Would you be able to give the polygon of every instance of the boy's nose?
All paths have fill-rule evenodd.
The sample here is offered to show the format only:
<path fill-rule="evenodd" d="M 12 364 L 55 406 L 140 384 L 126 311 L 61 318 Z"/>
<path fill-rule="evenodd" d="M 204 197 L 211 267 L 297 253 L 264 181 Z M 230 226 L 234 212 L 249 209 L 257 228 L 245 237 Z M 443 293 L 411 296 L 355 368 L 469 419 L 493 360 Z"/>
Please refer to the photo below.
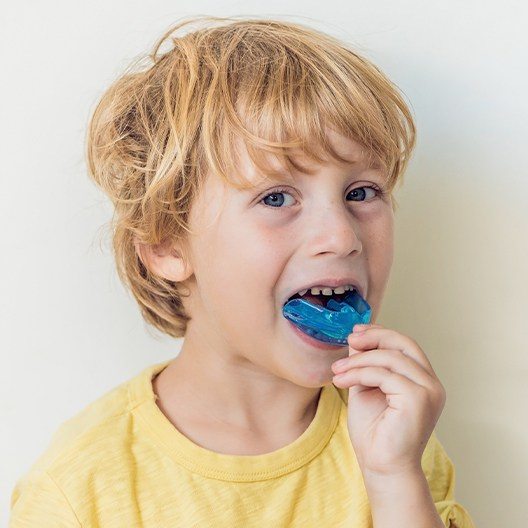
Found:
<path fill-rule="evenodd" d="M 359 254 L 362 250 L 362 243 L 356 231 L 360 231 L 358 227 L 354 225 L 354 222 L 349 211 L 344 208 L 334 207 L 332 208 L 328 207 L 320 214 L 314 215 L 313 219 L 306 224 L 312 252 L 325 253 L 329 252 L 345 256 L 350 254 L 355 251 Z"/>

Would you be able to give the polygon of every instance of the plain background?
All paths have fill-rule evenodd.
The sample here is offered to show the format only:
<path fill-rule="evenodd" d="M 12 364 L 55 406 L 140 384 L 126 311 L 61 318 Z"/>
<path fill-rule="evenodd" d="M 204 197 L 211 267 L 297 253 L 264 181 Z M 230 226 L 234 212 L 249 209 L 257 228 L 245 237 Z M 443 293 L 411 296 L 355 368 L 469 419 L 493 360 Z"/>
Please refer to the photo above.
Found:
<path fill-rule="evenodd" d="M 255 15 L 301 22 L 344 39 L 379 66 L 400 87 L 412 109 L 418 128 L 418 146 L 397 196 L 398 202 L 395 262 L 379 323 L 413 337 L 422 346 L 447 390 L 447 402 L 436 431 L 457 469 L 456 497 L 472 515 L 479 528 L 526 527 L 528 486 L 528 270 L 527 71 L 526 2 L 386 0 L 365 2 L 268 0 L 262 12 L 260 1 L 95 1 L 13 2 L 3 9 L 0 32 L 2 60 L 1 107 L 1 219 L 2 237 L 0 327 L 1 476 L 0 485 L 2 521 L 6 521 L 12 487 L 44 450 L 59 425 L 92 401 L 147 366 L 177 355 L 182 340 L 154 336 L 145 326 L 133 299 L 118 281 L 105 226 L 112 212 L 106 198 L 88 181 L 84 159 L 84 138 L 89 115 L 106 86 L 138 55 L 146 52 L 171 23 L 186 15 Z"/>

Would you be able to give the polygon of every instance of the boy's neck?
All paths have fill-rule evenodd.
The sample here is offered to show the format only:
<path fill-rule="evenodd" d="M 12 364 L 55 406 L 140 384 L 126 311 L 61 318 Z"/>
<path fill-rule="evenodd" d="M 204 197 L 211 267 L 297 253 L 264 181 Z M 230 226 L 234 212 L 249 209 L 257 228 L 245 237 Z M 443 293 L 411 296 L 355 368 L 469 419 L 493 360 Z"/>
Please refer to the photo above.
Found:
<path fill-rule="evenodd" d="M 225 389 L 231 385 L 228 381 L 217 384 L 206 375 L 190 372 L 183 351 L 160 373 L 153 380 L 153 389 L 158 398 L 156 403 L 168 420 L 182 433 L 198 445 L 216 452 L 237 455 L 254 455 L 266 453 L 279 449 L 295 441 L 308 427 L 315 416 L 321 392 L 321 388 L 299 391 L 303 399 L 293 403 L 288 396 L 269 398 L 264 395 L 259 403 L 256 392 L 243 399 L 238 391 L 229 392 Z M 201 378 L 202 386 L 194 381 Z M 255 402 L 253 407 L 248 406 L 248 402 Z"/>

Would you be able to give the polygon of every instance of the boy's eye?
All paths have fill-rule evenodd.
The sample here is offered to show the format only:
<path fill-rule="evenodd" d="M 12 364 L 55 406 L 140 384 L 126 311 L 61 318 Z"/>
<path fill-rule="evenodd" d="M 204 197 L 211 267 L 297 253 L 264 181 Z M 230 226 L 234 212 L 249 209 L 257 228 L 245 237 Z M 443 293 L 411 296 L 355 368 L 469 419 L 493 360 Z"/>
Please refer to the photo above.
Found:
<path fill-rule="evenodd" d="M 279 197 L 286 194 L 292 196 L 289 192 L 288 194 L 284 189 L 277 189 L 272 191 L 263 197 L 260 201 L 261 203 L 265 201 L 267 198 L 271 197 L 270 204 L 272 205 L 268 205 L 267 203 L 262 204 L 269 207 L 279 208 L 284 202 L 284 200 Z"/>
<path fill-rule="evenodd" d="M 280 198 L 281 195 L 286 195 L 293 196 L 289 193 L 285 191 L 287 189 L 279 188 L 273 190 L 269 193 L 264 196 L 260 201 L 264 206 L 274 208 L 281 208 L 285 200 Z M 376 187 L 372 186 L 362 186 L 354 189 L 349 192 L 348 195 L 352 195 L 353 197 L 352 201 L 365 201 L 364 197 L 368 193 L 366 193 L 365 189 L 370 189 L 374 192 L 373 198 L 383 193 L 382 191 Z M 264 201 L 271 197 L 269 204 Z"/>

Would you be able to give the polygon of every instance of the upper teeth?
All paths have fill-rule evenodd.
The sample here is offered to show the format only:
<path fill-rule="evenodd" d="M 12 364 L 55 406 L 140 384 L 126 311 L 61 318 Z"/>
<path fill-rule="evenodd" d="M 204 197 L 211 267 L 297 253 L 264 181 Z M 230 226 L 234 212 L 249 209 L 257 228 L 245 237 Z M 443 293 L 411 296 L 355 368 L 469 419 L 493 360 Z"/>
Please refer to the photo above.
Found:
<path fill-rule="evenodd" d="M 355 289 L 353 285 L 345 285 L 334 288 L 330 288 L 322 286 L 323 287 L 312 287 L 310 290 L 312 295 L 319 295 L 321 294 L 329 296 L 333 294 L 333 293 L 337 294 L 341 294 L 347 291 Z M 301 297 L 309 290 L 307 289 L 298 292 Z"/>

